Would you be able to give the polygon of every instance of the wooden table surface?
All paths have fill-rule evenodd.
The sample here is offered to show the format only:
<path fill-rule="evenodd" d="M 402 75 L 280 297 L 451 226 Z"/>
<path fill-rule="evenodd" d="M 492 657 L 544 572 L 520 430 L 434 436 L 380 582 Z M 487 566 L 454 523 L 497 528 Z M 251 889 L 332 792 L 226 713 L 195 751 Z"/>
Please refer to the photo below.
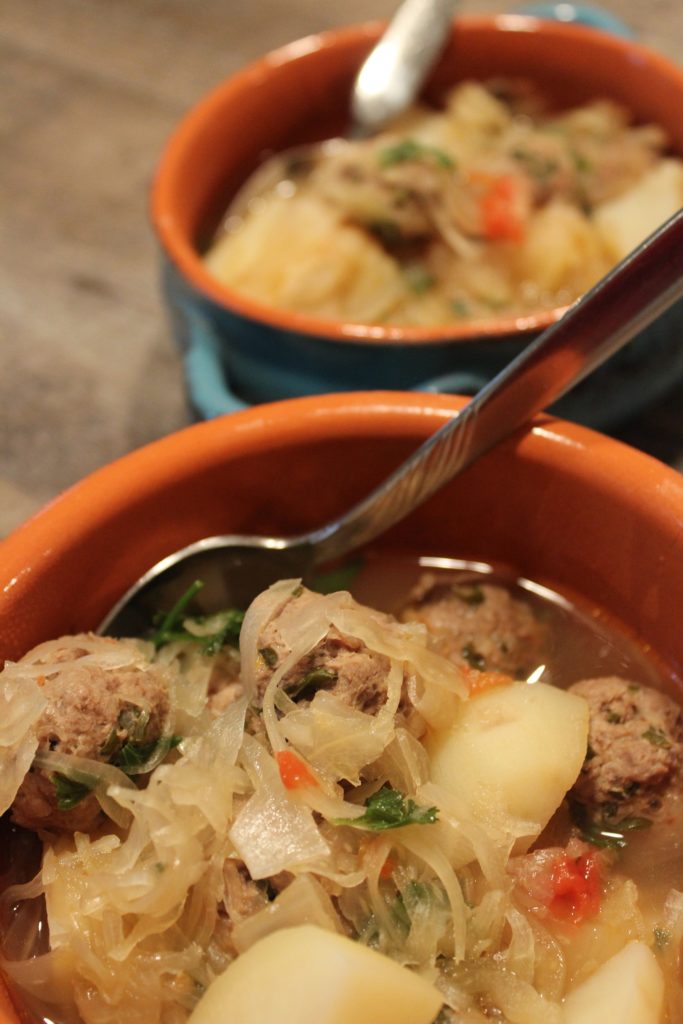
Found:
<path fill-rule="evenodd" d="M 12 528 L 65 487 L 113 458 L 190 422 L 178 356 L 173 346 L 158 295 L 155 245 L 147 219 L 147 191 L 157 157 L 175 122 L 201 94 L 252 57 L 290 40 L 340 23 L 387 17 L 396 2 L 352 0 L 187 0 L 3 0 L 0 23 L 0 536 Z M 683 56 L 683 4 L 678 0 L 611 0 L 602 4 L 635 28 L 641 40 L 679 62 Z M 683 388 L 621 432 L 622 437 L 683 469 Z M 473 2 L 461 4 L 463 11 L 512 10 L 517 4 Z"/>

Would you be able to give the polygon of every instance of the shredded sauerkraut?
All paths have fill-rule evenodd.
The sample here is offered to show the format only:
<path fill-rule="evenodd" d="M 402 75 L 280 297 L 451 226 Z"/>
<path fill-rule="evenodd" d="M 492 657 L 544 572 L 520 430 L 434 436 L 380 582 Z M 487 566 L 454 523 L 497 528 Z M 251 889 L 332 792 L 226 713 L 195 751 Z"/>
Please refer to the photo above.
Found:
<path fill-rule="evenodd" d="M 585 863 L 584 879 L 595 878 L 600 854 L 579 843 L 567 862 L 564 849 L 540 858 L 525 851 L 546 822 L 480 813 L 464 791 L 432 781 L 425 736 L 457 730 L 460 709 L 470 697 L 470 674 L 434 651 L 427 630 L 361 606 L 347 593 L 315 596 L 294 579 L 275 584 L 250 605 L 241 628 L 239 650 L 205 654 L 200 645 L 216 624 L 187 620 L 184 637 L 158 647 L 141 641 L 113 641 L 84 635 L 44 644 L 0 673 L 0 782 L 4 810 L 11 806 L 27 776 L 61 777 L 95 795 L 99 816 L 90 830 L 42 829 L 43 862 L 33 881 L 8 887 L 1 898 L 6 927 L 2 967 L 35 1012 L 68 1024 L 182 1024 L 212 981 L 237 957 L 273 931 L 304 923 L 353 937 L 431 979 L 443 995 L 442 1020 L 483 1021 L 495 1009 L 496 1019 L 523 1024 L 561 1024 L 567 983 L 580 975 L 564 923 L 558 932 L 543 901 L 541 881 L 558 897 L 548 866 Z M 43 715 L 52 687 L 66 667 L 83 672 L 93 666 L 107 678 L 125 671 L 158 674 L 171 700 L 153 744 L 143 743 L 142 775 L 120 756 L 132 736 L 121 737 L 115 764 L 44 748 Z M 647 932 L 633 883 L 602 877 L 611 913 L 635 938 Z M 660 926 L 680 942 L 681 896 L 671 893 Z M 360 663 L 364 674 L 351 700 L 343 673 Z M 502 675 L 488 685 L 520 686 Z M 594 932 L 611 926 L 597 918 L 590 925 Z M 117 721 L 131 720 L 128 704 Z M 46 945 L 42 902 L 50 938 Z M 533 878 L 521 899 L 518 888 Z"/>

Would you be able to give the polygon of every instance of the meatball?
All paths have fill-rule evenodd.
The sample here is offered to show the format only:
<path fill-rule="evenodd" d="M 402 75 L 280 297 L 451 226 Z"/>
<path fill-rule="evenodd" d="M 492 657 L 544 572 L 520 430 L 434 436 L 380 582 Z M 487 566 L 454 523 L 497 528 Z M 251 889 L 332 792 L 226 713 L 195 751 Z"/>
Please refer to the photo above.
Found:
<path fill-rule="evenodd" d="M 316 675 L 323 679 L 323 685 L 349 706 L 369 714 L 375 714 L 386 701 L 386 679 L 390 663 L 386 656 L 370 650 L 360 641 L 350 637 L 344 637 L 332 630 L 329 635 L 317 649 L 304 669 L 304 678 L 311 678 L 315 686 Z M 329 675 L 329 682 L 324 681 Z"/>
<path fill-rule="evenodd" d="M 588 805 L 608 820 L 634 815 L 650 816 L 659 809 L 664 792 L 678 772 L 683 750 L 683 709 L 667 696 L 649 687 L 615 676 L 580 681 L 570 687 L 570 691 L 585 698 L 590 708 L 588 754 L 571 795 L 581 803 Z"/>
<path fill-rule="evenodd" d="M 325 638 L 289 673 L 283 685 L 294 699 L 304 701 L 311 698 L 316 689 L 325 688 L 351 707 L 370 714 L 376 713 L 386 700 L 386 679 L 389 668 L 388 657 L 369 649 L 361 640 L 343 635 L 332 626 Z M 259 698 L 263 694 L 273 668 L 290 654 L 291 650 L 283 637 L 288 620 L 307 604 L 320 600 L 320 596 L 301 587 L 266 626 L 259 640 L 259 646 L 263 659 L 257 679 Z"/>
<path fill-rule="evenodd" d="M 37 677 L 47 703 L 37 723 L 38 754 L 54 752 L 115 764 L 126 745 L 135 747 L 142 757 L 164 733 L 168 718 L 170 705 L 167 686 L 161 670 L 146 662 L 132 646 L 130 662 L 119 667 L 109 666 L 104 655 L 101 662 L 96 659 L 98 649 L 105 655 L 111 643 L 103 638 L 86 637 L 82 646 L 72 643 L 52 655 L 44 676 Z M 62 830 L 92 830 L 99 817 L 99 805 L 92 794 L 85 795 L 70 808 L 58 791 L 53 774 L 34 767 L 25 778 L 12 805 L 12 819 L 23 827 Z"/>
<path fill-rule="evenodd" d="M 402 621 L 423 623 L 433 638 L 432 646 L 440 654 L 457 664 L 466 664 L 481 671 L 499 671 L 517 678 L 526 678 L 543 660 L 544 631 L 528 604 L 512 595 L 506 588 L 493 584 L 468 581 L 452 581 L 427 573 L 420 577 L 399 617 Z"/>
<path fill-rule="evenodd" d="M 12 805 L 11 818 L 17 824 L 32 830 L 38 829 L 55 832 L 92 832 L 101 824 L 103 817 L 98 800 L 92 793 L 85 794 L 74 806 L 67 809 L 60 809 L 55 780 L 39 771 L 33 769 L 25 777 Z"/>

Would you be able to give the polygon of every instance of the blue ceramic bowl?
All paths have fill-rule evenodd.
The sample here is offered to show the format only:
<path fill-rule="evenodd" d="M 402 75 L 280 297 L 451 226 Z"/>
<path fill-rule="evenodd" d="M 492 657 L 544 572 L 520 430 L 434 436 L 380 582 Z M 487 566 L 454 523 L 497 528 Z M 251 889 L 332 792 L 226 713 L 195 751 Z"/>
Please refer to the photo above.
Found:
<path fill-rule="evenodd" d="M 338 323 L 265 307 L 216 282 L 205 269 L 200 255 L 234 192 L 266 153 L 344 132 L 350 88 L 357 68 L 383 28 L 374 24 L 344 29 L 298 41 L 246 67 L 199 102 L 178 126 L 161 158 L 152 192 L 152 218 L 162 246 L 162 286 L 175 338 L 183 353 L 189 401 L 198 418 L 208 418 L 256 403 L 317 393 L 380 389 L 415 390 L 473 394 L 501 370 L 539 332 L 563 314 L 561 309 L 516 319 L 499 319 L 421 329 Z M 437 94 L 461 78 L 506 75 L 531 77 L 559 104 L 575 104 L 596 96 L 608 96 L 629 107 L 637 118 L 663 124 L 678 151 L 683 152 L 683 73 L 669 62 L 629 40 L 627 28 L 594 8 L 541 7 L 538 18 L 519 14 L 460 20 L 427 88 Z M 553 408 L 554 413 L 602 429 L 618 424 L 659 399 L 683 378 L 683 304 L 677 305 Z M 578 18 L 588 19 L 610 32 L 575 24 Z"/>

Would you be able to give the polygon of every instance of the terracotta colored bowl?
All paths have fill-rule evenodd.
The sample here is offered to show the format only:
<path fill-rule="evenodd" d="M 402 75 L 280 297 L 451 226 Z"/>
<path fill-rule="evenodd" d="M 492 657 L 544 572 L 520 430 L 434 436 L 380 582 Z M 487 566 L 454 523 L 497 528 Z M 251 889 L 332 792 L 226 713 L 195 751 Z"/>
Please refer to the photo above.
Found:
<path fill-rule="evenodd" d="M 0 544 L 0 658 L 15 658 L 36 642 L 70 631 L 94 627 L 119 595 L 151 564 L 172 551 L 203 536 L 221 533 L 291 534 L 324 524 L 364 495 L 464 403 L 456 397 L 379 392 L 315 397 L 268 405 L 187 428 L 108 465 L 64 493 Z M 383 544 L 420 554 L 459 556 L 507 562 L 528 576 L 574 592 L 612 611 L 678 669 L 683 665 L 683 637 L 679 621 L 683 598 L 683 478 L 670 468 L 605 436 L 544 416 L 531 431 L 523 431 L 486 456 L 385 537 Z"/>
<path fill-rule="evenodd" d="M 202 536 L 225 532 L 289 534 L 323 524 L 358 500 L 464 404 L 461 398 L 380 392 L 307 398 L 269 405 L 190 427 L 110 464 L 64 493 L 0 544 L 0 660 L 17 658 L 32 645 L 58 635 L 94 627 L 119 596 L 147 567 L 168 553 Z M 683 672 L 683 635 L 680 626 L 683 591 L 683 477 L 645 455 L 584 428 L 543 416 L 474 465 L 384 538 L 381 545 L 404 553 L 463 557 L 507 563 L 527 577 L 559 589 L 589 607 L 605 609 L 658 654 L 675 673 Z M 0 1024 L 18 1023 L 0 983 Z"/>
<path fill-rule="evenodd" d="M 236 189 L 268 153 L 345 131 L 349 93 L 355 73 L 383 26 L 370 23 L 301 39 L 247 66 L 198 102 L 180 123 L 161 157 L 152 192 L 152 219 L 162 247 L 164 287 L 176 337 L 185 353 L 189 395 L 199 416 L 207 417 L 258 402 L 319 392 L 381 387 L 473 393 L 499 371 L 531 338 L 560 315 L 562 310 L 426 328 L 350 324 L 269 308 L 214 280 L 199 258 Z M 428 84 L 425 98 L 435 100 L 459 79 L 505 76 L 532 78 L 556 106 L 575 105 L 595 97 L 610 97 L 631 109 L 636 119 L 663 124 L 675 149 L 683 154 L 683 72 L 665 59 L 629 40 L 595 29 L 517 15 L 458 19 L 447 47 Z M 652 328 L 556 409 L 589 425 L 611 425 L 659 396 L 683 374 L 683 351 L 677 341 L 683 319 L 683 306 Z"/>

